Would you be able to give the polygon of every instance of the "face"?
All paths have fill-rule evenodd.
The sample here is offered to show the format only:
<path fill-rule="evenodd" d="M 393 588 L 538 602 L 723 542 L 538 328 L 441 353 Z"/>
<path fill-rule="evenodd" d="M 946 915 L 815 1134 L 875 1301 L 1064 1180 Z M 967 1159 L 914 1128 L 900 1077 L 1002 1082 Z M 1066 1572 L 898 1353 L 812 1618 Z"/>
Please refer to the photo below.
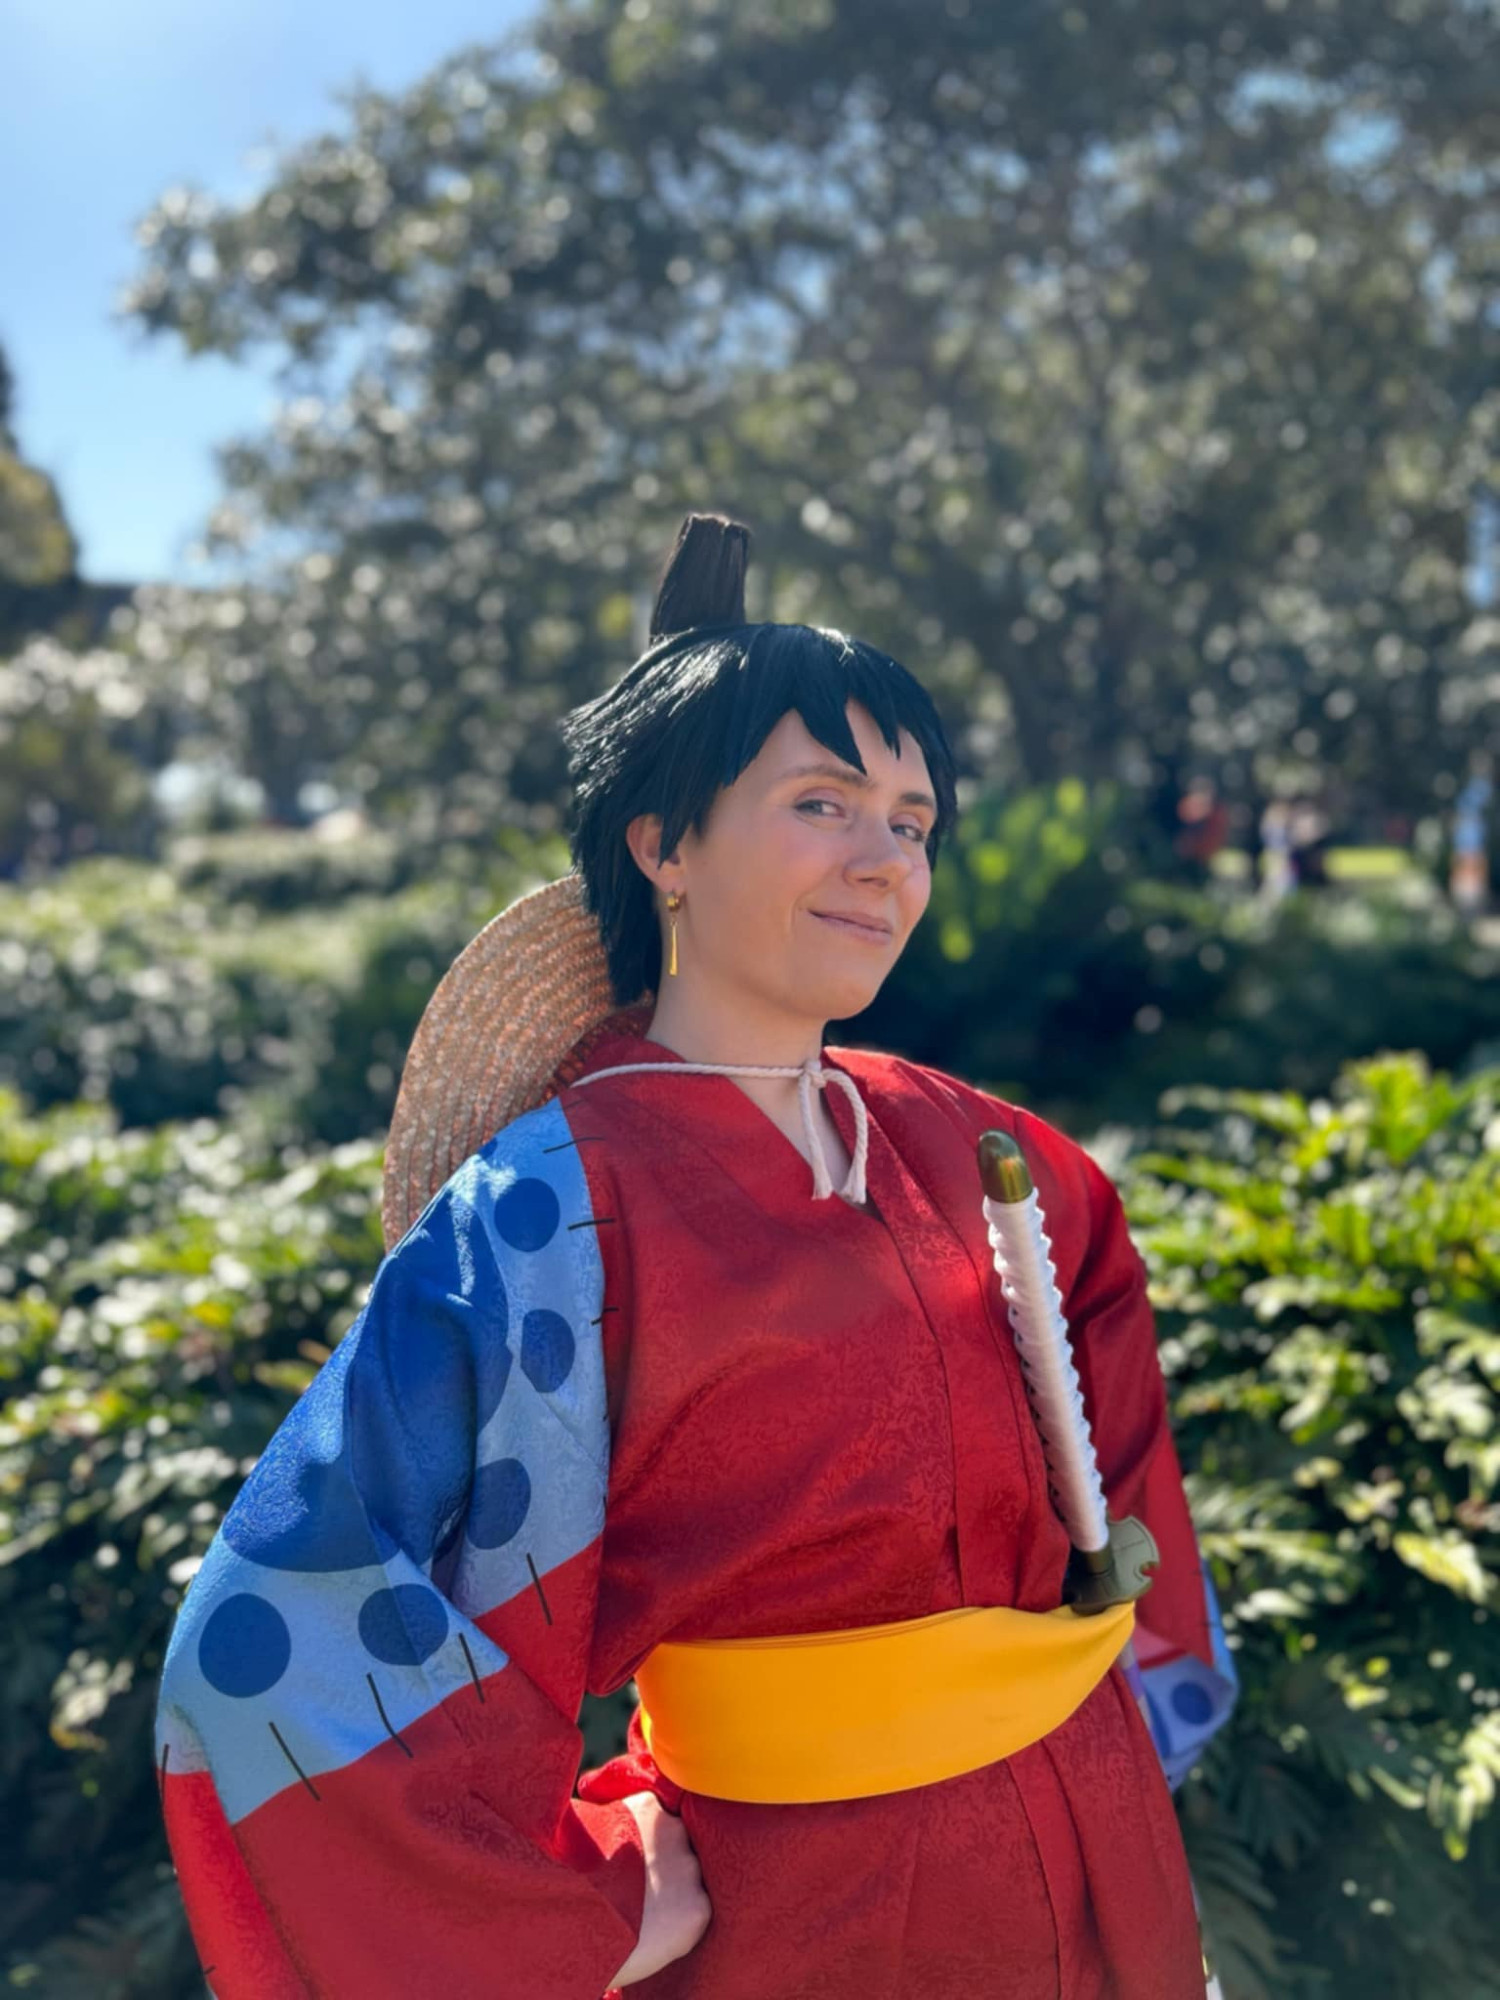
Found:
<path fill-rule="evenodd" d="M 845 712 L 865 767 L 864 775 L 813 738 L 795 709 L 784 714 L 736 782 L 715 797 L 702 837 L 686 832 L 674 859 L 658 864 L 659 818 L 642 815 L 630 828 L 631 851 L 659 891 L 658 907 L 673 888 L 684 896 L 677 914 L 680 973 L 691 974 L 695 993 L 718 1008 L 817 1024 L 849 1018 L 871 1003 L 925 908 L 932 890 L 926 843 L 937 814 L 925 757 L 908 731 L 900 731 L 900 756 L 889 751 L 870 713 L 851 701 Z"/>

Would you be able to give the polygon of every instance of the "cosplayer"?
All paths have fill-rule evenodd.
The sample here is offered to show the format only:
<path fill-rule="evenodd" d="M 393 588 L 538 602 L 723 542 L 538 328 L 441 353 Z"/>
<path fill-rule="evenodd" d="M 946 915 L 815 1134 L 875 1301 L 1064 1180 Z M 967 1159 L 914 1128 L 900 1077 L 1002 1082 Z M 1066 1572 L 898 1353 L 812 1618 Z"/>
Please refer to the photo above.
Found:
<path fill-rule="evenodd" d="M 1195 1903 L 1170 1791 L 1228 1712 L 1235 1686 L 1170 1433 L 1144 1269 L 1112 1183 L 1080 1145 L 1036 1116 L 926 1065 L 822 1041 L 872 1002 L 928 904 L 933 860 L 956 815 L 954 763 L 932 700 L 897 661 L 834 630 L 744 621 L 745 528 L 690 515 L 659 588 L 648 649 L 617 685 L 564 720 L 575 790 L 574 871 L 496 916 L 448 969 L 412 1041 L 385 1158 L 385 1255 L 360 1315 L 277 1432 L 229 1510 L 182 1605 L 163 1670 L 156 1741 L 166 1825 L 204 1975 L 220 2000 L 597 2000 L 608 1991 L 675 2000 L 1202 2000 L 1206 1985 Z M 1097 1508 L 1158 1558 L 1132 1598 L 1075 1610 L 1053 1421 L 1038 1421 L 1034 1373 L 975 1154 L 980 1138 L 1030 1196 L 1040 1263 L 1030 1292 L 1073 1392 Z M 634 1681 L 640 1697 L 623 1754 L 578 1778 L 580 1701 Z"/>

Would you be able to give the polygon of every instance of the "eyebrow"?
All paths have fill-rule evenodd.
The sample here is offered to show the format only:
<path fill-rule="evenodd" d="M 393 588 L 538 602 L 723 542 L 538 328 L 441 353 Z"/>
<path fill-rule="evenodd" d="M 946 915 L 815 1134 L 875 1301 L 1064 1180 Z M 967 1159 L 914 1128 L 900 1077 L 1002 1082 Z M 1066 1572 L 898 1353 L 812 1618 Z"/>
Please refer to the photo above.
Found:
<path fill-rule="evenodd" d="M 869 774 L 839 762 L 821 761 L 796 766 L 782 774 L 781 783 L 811 776 L 832 778 L 866 791 L 874 788 L 876 782 Z M 897 803 L 926 806 L 937 813 L 937 801 L 930 793 L 919 790 L 910 790 L 900 794 Z"/>

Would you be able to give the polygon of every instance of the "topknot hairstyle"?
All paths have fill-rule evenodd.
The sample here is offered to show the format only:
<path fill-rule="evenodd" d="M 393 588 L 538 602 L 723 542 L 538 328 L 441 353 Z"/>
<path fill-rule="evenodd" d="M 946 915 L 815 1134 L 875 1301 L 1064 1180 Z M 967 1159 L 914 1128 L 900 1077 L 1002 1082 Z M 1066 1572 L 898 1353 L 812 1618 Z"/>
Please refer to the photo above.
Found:
<path fill-rule="evenodd" d="M 899 755 L 899 729 L 906 728 L 925 756 L 939 810 L 925 846 L 931 863 L 957 815 L 955 763 L 939 714 L 926 690 L 897 660 L 837 629 L 745 620 L 744 589 L 750 530 L 724 515 L 693 513 L 685 518 L 659 581 L 646 650 L 613 687 L 570 711 L 560 724 L 574 790 L 570 846 L 588 909 L 597 917 L 617 1005 L 628 1006 L 656 988 L 661 974 L 661 940 L 651 885 L 629 852 L 625 830 L 639 813 L 661 815 L 663 855 L 670 856 L 688 827 L 701 837 L 716 793 L 734 783 L 784 714 L 795 708 L 815 740 L 861 771 L 864 767 L 844 709 L 851 699 L 869 711 L 890 750 Z"/>

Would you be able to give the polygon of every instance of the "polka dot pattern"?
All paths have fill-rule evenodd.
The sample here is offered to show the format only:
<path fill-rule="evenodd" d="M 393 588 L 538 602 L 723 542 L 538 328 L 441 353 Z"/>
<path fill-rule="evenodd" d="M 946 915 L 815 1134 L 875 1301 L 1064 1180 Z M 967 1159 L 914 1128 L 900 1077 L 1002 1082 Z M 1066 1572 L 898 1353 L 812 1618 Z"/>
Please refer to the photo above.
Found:
<path fill-rule="evenodd" d="M 367 1652 L 378 1661 L 395 1666 L 418 1666 L 431 1657 L 447 1638 L 448 1618 L 444 1600 L 436 1590 L 426 1585 L 402 1584 L 374 1592 L 362 1605 L 358 1619 L 359 1636 Z"/>
<path fill-rule="evenodd" d="M 495 1208 L 495 1225 L 502 1239 L 512 1248 L 526 1252 L 535 1252 L 545 1247 L 557 1232 L 561 1213 L 557 1195 L 547 1181 L 534 1177 L 523 1177 L 514 1182 L 500 1195 Z"/>
<path fill-rule="evenodd" d="M 241 1699 L 259 1696 L 275 1686 L 285 1673 L 291 1659 L 291 1640 L 287 1624 L 279 1611 L 263 1597 L 248 1591 L 226 1597 L 209 1616 L 199 1640 L 198 1659 L 204 1678 L 221 1694 Z"/>
<path fill-rule="evenodd" d="M 558 1389 L 572 1371 L 575 1349 L 574 1336 L 566 1318 L 558 1312 L 548 1309 L 536 1309 L 526 1313 L 522 1329 L 521 1367 L 533 1387 L 543 1394 Z"/>
<path fill-rule="evenodd" d="M 475 1477 L 467 1530 L 470 1541 L 480 1549 L 495 1549 L 512 1540 L 519 1531 L 529 1511 L 532 1494 L 531 1481 L 524 1465 L 517 1458 L 503 1458 L 480 1467 Z"/>
<path fill-rule="evenodd" d="M 210 1768 L 231 1825 L 285 1790 L 388 1744 L 390 1734 L 508 1663 L 478 1620 L 572 1559 L 599 1534 L 609 1444 L 601 1338 L 602 1272 L 586 1179 L 568 1122 L 555 1100 L 518 1120 L 467 1161 L 377 1271 L 365 1308 L 271 1439 L 233 1504 L 186 1602 L 175 1661 L 164 1676 L 162 1709 L 175 1770 Z"/>
<path fill-rule="evenodd" d="M 1194 1681 L 1182 1680 L 1171 1690 L 1170 1699 L 1174 1713 L 1183 1721 L 1191 1725 L 1200 1725 L 1207 1721 L 1213 1710 L 1213 1704 L 1208 1691 Z"/>

